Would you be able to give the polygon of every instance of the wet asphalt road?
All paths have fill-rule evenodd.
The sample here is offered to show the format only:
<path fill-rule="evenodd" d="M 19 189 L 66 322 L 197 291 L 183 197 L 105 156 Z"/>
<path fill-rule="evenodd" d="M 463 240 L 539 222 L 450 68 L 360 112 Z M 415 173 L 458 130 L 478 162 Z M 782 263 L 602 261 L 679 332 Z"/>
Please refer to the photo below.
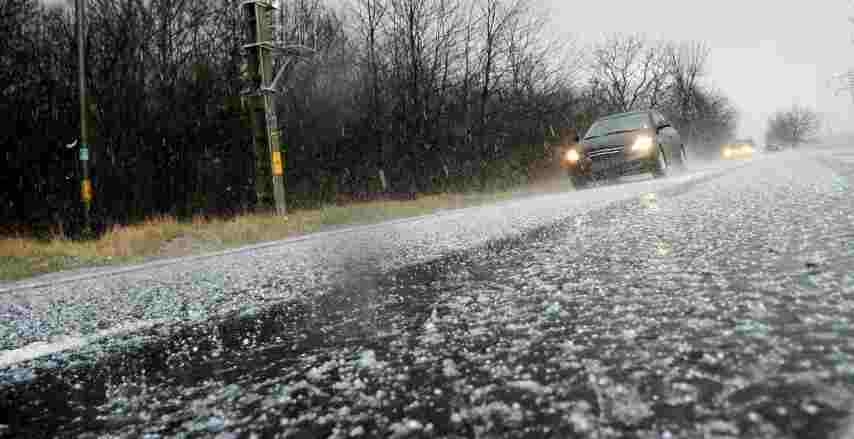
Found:
<path fill-rule="evenodd" d="M 0 387 L 0 433 L 10 437 L 220 437 L 374 437 L 801 438 L 849 437 L 854 389 L 854 202 L 846 179 L 854 179 L 854 149 L 826 148 L 815 151 L 782 153 L 617 202 L 592 207 L 552 225 L 427 262 L 388 271 L 355 266 L 343 280 L 269 307 L 181 326 L 165 335 L 155 327 L 100 348 L 113 352 L 93 364 L 76 362 L 76 354 L 57 355 L 8 370 Z M 616 189 L 608 186 L 564 195 L 590 197 Z M 622 183 L 624 190 L 648 183 Z"/>

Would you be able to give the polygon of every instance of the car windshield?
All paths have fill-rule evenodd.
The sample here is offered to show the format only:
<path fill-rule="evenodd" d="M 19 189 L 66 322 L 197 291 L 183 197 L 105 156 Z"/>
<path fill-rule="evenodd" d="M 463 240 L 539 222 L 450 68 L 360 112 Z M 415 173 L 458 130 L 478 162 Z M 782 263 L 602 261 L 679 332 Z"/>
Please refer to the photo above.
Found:
<path fill-rule="evenodd" d="M 601 136 L 613 133 L 643 129 L 648 129 L 650 126 L 649 117 L 644 113 L 635 113 L 626 115 L 601 119 L 593 124 L 587 132 L 584 138 L 587 139 Z"/>

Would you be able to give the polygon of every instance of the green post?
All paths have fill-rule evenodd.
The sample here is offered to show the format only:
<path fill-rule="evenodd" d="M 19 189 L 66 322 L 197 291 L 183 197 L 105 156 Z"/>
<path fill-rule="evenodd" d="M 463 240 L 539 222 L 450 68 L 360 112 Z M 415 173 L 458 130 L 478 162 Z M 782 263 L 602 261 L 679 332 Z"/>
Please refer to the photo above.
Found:
<path fill-rule="evenodd" d="M 86 75 L 85 60 L 85 0 L 75 0 L 76 26 L 78 53 L 78 81 L 79 91 L 80 125 L 79 157 L 82 169 L 81 198 L 84 205 L 84 233 L 88 234 L 91 230 L 90 217 L 90 211 L 93 194 L 92 185 L 89 174 L 89 138 L 88 134 L 86 87 L 85 79 Z"/>

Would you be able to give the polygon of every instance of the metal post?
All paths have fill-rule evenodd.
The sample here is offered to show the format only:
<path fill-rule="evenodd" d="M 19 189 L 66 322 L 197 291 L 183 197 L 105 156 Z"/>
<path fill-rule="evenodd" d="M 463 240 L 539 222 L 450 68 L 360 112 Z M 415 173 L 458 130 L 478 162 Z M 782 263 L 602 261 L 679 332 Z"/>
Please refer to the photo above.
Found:
<path fill-rule="evenodd" d="M 79 95 L 80 117 L 80 131 L 79 154 L 82 170 L 81 196 L 84 206 L 84 232 L 87 233 L 91 231 L 90 216 L 90 210 L 93 193 L 92 186 L 89 174 L 89 143 L 87 119 L 86 79 L 85 56 L 85 4 L 86 0 L 75 0 L 77 40 L 78 46 L 78 75 Z"/>

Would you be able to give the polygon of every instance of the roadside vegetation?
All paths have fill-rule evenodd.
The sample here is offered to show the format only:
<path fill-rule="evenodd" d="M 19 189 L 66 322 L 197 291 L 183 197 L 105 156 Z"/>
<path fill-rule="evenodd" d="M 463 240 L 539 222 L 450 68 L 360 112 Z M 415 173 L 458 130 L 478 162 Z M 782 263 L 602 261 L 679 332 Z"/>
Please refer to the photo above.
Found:
<path fill-rule="evenodd" d="M 506 200 L 512 197 L 532 192 L 538 193 L 569 190 L 572 186 L 567 180 L 559 180 L 521 189 L 463 194 L 439 194 L 420 197 L 413 200 L 397 200 L 391 199 L 367 201 L 345 200 L 339 205 L 331 205 L 318 209 L 295 210 L 285 217 L 269 214 L 245 214 L 227 217 L 211 217 L 197 216 L 188 221 L 180 221 L 173 217 L 161 216 L 127 226 L 115 225 L 94 240 L 72 239 L 56 229 L 51 236 L 40 239 L 26 236 L 0 238 L 0 281 L 14 281 L 42 274 L 78 268 L 125 264 L 163 258 L 184 256 L 233 248 L 256 243 L 278 240 L 342 226 L 370 224 L 387 220 L 405 218 Z"/>
<path fill-rule="evenodd" d="M 685 136 L 695 156 L 734 132 L 737 114 L 727 97 L 706 84 L 705 72 L 708 50 L 701 41 L 653 41 L 642 35 L 609 35 L 590 47 L 561 32 L 535 0 L 354 0 L 341 3 L 318 0 L 282 0 L 276 16 L 276 39 L 317 48 L 316 56 L 294 69 L 278 102 L 289 208 L 295 212 L 326 212 L 336 218 L 390 218 L 404 207 L 356 207 L 334 212 L 323 207 L 358 200 L 388 199 L 389 194 L 406 194 L 412 200 L 437 200 L 449 193 L 494 193 L 521 187 L 552 173 L 568 131 L 582 132 L 600 115 L 655 106 L 665 113 Z M 147 249 L 186 233 L 202 218 L 221 218 L 224 225 L 256 213 L 255 152 L 246 115 L 241 104 L 242 24 L 237 1 L 89 0 L 87 12 L 86 44 L 88 103 L 86 115 L 93 136 L 89 151 L 94 189 L 93 221 L 97 232 L 91 242 L 75 243 L 70 257 L 57 250 L 81 233 L 80 166 L 73 143 L 79 132 L 73 9 L 68 2 L 0 0 L 0 116 L 13 129 L 0 131 L 0 236 L 10 236 L 0 247 L 0 270 L 18 275 L 152 254 L 155 250 L 109 250 L 116 229 L 155 236 Z M 271 238 L 249 232 L 242 243 Z M 27 269 L 36 253 L 59 256 L 41 257 Z M 202 241 L 233 242 L 233 238 L 221 237 Z M 328 224 L 318 220 L 305 220 L 305 224 Z"/>

